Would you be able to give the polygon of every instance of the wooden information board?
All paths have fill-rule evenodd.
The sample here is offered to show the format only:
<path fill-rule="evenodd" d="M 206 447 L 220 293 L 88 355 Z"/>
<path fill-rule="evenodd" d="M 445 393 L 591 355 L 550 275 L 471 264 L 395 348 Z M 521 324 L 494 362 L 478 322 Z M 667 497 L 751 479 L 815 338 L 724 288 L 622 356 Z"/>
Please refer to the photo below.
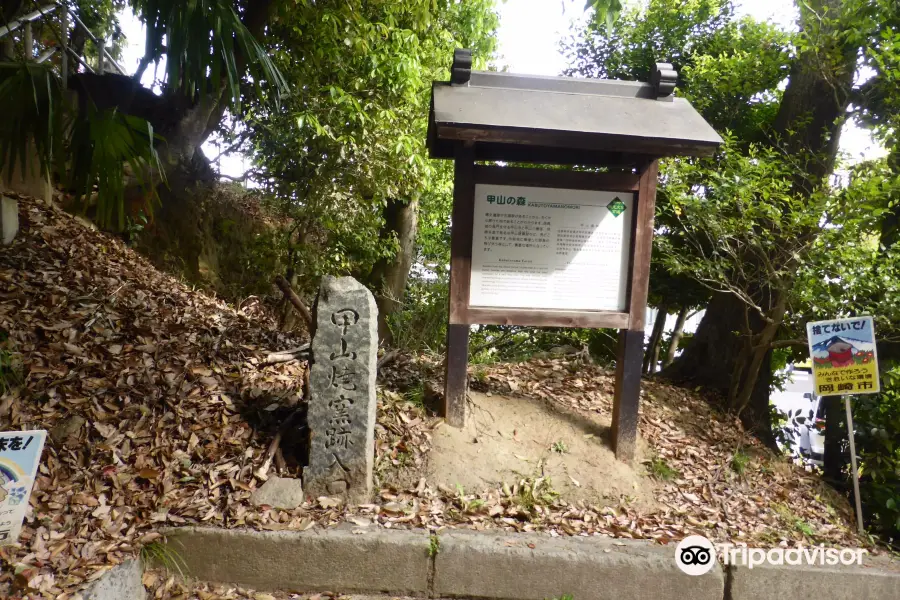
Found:
<path fill-rule="evenodd" d="M 477 184 L 475 194 L 470 305 L 480 307 L 557 309 L 562 310 L 605 310 L 622 312 L 626 310 L 628 262 L 631 232 L 629 221 L 634 211 L 634 193 Z"/>
<path fill-rule="evenodd" d="M 669 63 L 658 63 L 649 83 L 531 76 L 473 70 L 470 50 L 456 50 L 449 82 L 433 82 L 427 141 L 432 158 L 454 159 L 454 183 L 446 376 L 443 415 L 450 426 L 462 427 L 466 422 L 468 343 L 470 325 L 478 324 L 619 329 L 611 439 L 616 456 L 627 461 L 635 456 L 642 357 L 659 156 L 710 156 L 723 141 L 686 100 L 674 96 L 677 74 Z M 545 169 L 500 166 L 512 162 L 548 165 Z"/>

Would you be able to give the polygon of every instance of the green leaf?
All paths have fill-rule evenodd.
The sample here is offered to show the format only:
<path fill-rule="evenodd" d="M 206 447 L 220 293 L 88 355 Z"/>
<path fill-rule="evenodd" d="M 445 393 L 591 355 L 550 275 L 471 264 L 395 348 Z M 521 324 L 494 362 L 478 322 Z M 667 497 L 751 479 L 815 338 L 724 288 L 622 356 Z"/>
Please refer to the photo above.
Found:
<path fill-rule="evenodd" d="M 593 7 L 600 20 L 605 22 L 608 35 L 612 30 L 615 22 L 623 7 L 620 0 L 586 0 L 585 11 Z"/>

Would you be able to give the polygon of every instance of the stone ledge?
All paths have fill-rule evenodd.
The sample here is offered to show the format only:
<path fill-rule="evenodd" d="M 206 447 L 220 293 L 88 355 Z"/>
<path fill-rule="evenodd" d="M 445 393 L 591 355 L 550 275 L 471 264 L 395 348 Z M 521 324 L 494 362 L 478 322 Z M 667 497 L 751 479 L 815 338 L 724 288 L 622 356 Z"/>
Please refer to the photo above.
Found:
<path fill-rule="evenodd" d="M 650 598 L 697 600 L 722 600 L 724 596 L 724 578 L 722 570 L 718 567 L 705 576 L 694 577 L 683 574 L 674 563 L 674 546 L 666 547 L 638 541 L 625 542 L 606 538 L 567 538 L 536 534 L 507 534 L 468 532 L 454 532 L 440 535 L 440 551 L 436 557 L 434 591 L 437 596 L 459 596 L 505 600 L 542 600 L 569 594 L 578 599 L 614 598 L 618 600 L 642 600 Z"/>
<path fill-rule="evenodd" d="M 142 582 L 143 572 L 143 565 L 140 560 L 135 559 L 123 563 L 111 569 L 105 573 L 82 592 L 82 599 L 87 600 L 146 600 L 147 594 Z"/>
<path fill-rule="evenodd" d="M 881 567 L 877 561 L 865 558 L 861 567 L 774 566 L 766 565 L 756 566 L 752 569 L 744 566 L 730 566 L 731 600 L 771 600 L 773 590 L 778 590 L 778 598 L 808 598 L 818 600 L 883 600 L 900 598 L 900 570 L 890 571 Z"/>
<path fill-rule="evenodd" d="M 168 529 L 163 532 L 167 537 L 167 544 L 186 564 L 185 575 L 209 582 L 238 584 L 261 589 L 276 589 L 304 591 L 379 592 L 423 594 L 427 592 L 430 565 L 428 532 L 394 531 L 382 529 L 315 529 L 304 532 L 274 532 L 194 527 Z"/>
<path fill-rule="evenodd" d="M 186 576 L 214 583 L 231 583 L 258 589 L 304 592 L 330 592 L 505 600 L 543 600 L 569 594 L 577 600 L 641 600 L 652 598 L 703 600 L 770 600 L 774 589 L 779 597 L 824 600 L 852 600 L 900 598 L 900 564 L 865 558 L 863 567 L 729 567 L 727 591 L 725 575 L 719 565 L 709 574 L 695 578 L 682 574 L 674 562 L 675 545 L 661 546 L 650 542 L 591 537 L 557 537 L 534 533 L 444 531 L 439 534 L 440 546 L 434 561 L 429 556 L 430 539 L 428 531 L 361 528 L 314 529 L 304 532 L 272 532 L 195 527 L 164 529 L 169 545 L 186 564 Z M 105 596 L 96 600 L 119 600 L 116 596 Z"/>

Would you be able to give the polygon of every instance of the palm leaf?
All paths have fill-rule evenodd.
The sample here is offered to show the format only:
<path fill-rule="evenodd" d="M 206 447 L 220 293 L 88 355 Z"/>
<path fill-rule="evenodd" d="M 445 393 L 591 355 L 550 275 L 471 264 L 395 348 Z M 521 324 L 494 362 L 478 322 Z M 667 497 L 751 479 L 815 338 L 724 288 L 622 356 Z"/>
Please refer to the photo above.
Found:
<path fill-rule="evenodd" d="M 21 62 L 0 62 L 0 104 L 3 108 L 3 117 L 0 121 L 0 165 L 6 166 L 2 174 L 10 182 L 18 164 L 23 173 L 38 170 L 42 173 L 48 173 L 55 164 L 58 172 L 64 172 L 63 153 L 59 151 L 62 146 L 65 110 L 60 81 L 49 65 Z M 29 161 L 29 156 L 37 156 L 37 165 L 33 160 Z"/>
<path fill-rule="evenodd" d="M 232 108 L 239 104 L 241 76 L 235 56 L 239 52 L 245 57 L 251 77 L 257 86 L 264 80 L 280 92 L 286 88 L 285 80 L 267 53 L 242 22 L 231 0 L 134 0 L 133 7 L 147 27 L 145 53 L 158 60 L 165 53 L 168 85 L 183 92 L 190 97 L 217 94 L 223 89 L 227 90 Z"/>
<path fill-rule="evenodd" d="M 114 109 L 99 111 L 91 105 L 87 113 L 74 124 L 70 149 L 73 161 L 71 185 L 76 191 L 76 203 L 85 211 L 95 183 L 97 187 L 96 215 L 95 219 L 101 227 L 119 231 L 124 229 L 126 220 L 125 193 L 128 182 L 124 168 L 127 163 L 143 193 L 145 201 L 142 208 L 152 215 L 153 203 L 159 199 L 156 190 L 157 179 L 165 176 L 154 144 L 163 140 L 146 120 L 124 114 Z"/>

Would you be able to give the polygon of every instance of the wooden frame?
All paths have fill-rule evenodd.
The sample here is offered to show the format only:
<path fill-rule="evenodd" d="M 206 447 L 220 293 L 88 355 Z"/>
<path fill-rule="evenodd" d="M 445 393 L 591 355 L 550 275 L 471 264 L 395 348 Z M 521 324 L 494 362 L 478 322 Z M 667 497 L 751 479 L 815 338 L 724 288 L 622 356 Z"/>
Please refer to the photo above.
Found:
<path fill-rule="evenodd" d="M 712 155 L 723 140 L 686 99 L 673 97 L 678 77 L 671 63 L 657 62 L 648 83 L 607 80 L 528 76 L 505 73 L 472 71 L 472 50 L 455 50 L 450 82 L 433 82 L 426 143 L 432 158 L 455 159 L 454 203 L 452 217 L 450 290 L 447 347 L 447 374 L 443 412 L 449 425 L 462 428 L 466 419 L 467 361 L 470 324 L 616 328 L 620 330 L 611 436 L 616 455 L 625 461 L 633 458 L 636 446 L 641 369 L 659 157 Z M 634 194 L 624 305 L 615 306 L 616 311 L 543 310 L 531 308 L 470 306 L 476 184 L 512 185 Z M 476 166 L 476 160 L 624 168 L 624 172 L 594 173 L 548 169 Z"/>
<path fill-rule="evenodd" d="M 463 427 L 466 419 L 467 365 L 469 325 L 478 324 L 605 328 L 620 329 L 612 429 L 612 444 L 617 456 L 625 461 L 633 458 L 636 445 L 639 392 L 643 349 L 643 335 L 648 289 L 658 162 L 652 158 L 640 161 L 637 173 L 621 172 L 598 173 L 506 167 L 476 166 L 474 142 L 466 142 L 456 146 L 451 242 L 450 290 L 447 347 L 447 373 L 443 411 L 449 425 Z M 492 184 L 634 193 L 636 209 L 632 217 L 626 297 L 627 312 L 550 310 L 523 308 L 472 307 L 469 303 L 471 282 L 475 184 Z"/>

